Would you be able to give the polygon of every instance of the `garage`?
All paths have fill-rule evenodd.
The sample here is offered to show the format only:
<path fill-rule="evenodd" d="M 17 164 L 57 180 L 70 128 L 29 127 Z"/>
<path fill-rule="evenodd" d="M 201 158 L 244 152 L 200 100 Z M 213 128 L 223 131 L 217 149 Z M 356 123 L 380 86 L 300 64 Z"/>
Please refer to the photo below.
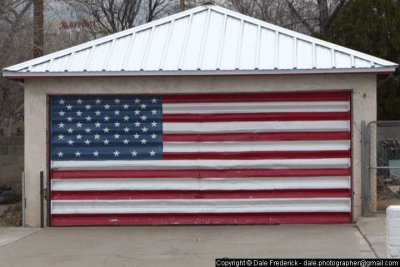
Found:
<path fill-rule="evenodd" d="M 288 223 L 351 223 L 361 215 L 361 184 L 360 123 L 376 120 L 376 75 L 390 75 L 397 64 L 266 23 L 214 5 L 205 5 L 112 35 L 4 69 L 4 77 L 25 81 L 25 134 L 26 220 L 29 225 L 36 227 L 44 216 L 50 226 L 165 224 L 265 224 Z M 43 171 L 47 182 L 43 188 L 49 192 L 49 198 L 41 201 L 39 177 Z M 41 202 L 46 212 L 39 214 Z"/>

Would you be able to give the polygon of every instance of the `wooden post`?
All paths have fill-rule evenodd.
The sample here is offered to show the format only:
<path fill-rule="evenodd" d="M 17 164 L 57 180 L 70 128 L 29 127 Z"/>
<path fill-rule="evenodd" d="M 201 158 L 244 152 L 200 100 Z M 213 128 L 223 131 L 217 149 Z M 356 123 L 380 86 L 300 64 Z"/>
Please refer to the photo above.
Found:
<path fill-rule="evenodd" d="M 180 0 L 180 11 L 184 11 L 185 9 L 185 0 Z"/>
<path fill-rule="evenodd" d="M 33 54 L 34 58 L 42 56 L 44 51 L 44 9 L 43 11 L 44 0 L 34 0 L 34 19 L 33 17 L 34 31 L 33 43 L 34 45 L 33 50 Z"/>

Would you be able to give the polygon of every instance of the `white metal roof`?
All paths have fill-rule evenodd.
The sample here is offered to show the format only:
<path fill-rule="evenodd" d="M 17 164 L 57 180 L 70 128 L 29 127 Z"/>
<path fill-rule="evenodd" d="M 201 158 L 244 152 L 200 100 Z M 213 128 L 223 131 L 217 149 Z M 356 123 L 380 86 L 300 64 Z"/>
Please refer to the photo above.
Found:
<path fill-rule="evenodd" d="M 82 76 L 189 75 L 257 74 L 312 73 L 377 72 L 393 72 L 398 64 L 285 29 L 215 5 L 204 5 L 152 22 L 89 42 L 3 69 L 3 76 L 11 78 L 44 77 L 51 76 Z"/>

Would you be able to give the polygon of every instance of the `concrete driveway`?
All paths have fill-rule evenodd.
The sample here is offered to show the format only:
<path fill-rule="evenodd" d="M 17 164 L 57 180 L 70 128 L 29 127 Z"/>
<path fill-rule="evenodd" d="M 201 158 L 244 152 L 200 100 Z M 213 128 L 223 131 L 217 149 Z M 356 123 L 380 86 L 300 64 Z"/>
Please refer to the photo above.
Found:
<path fill-rule="evenodd" d="M 1 266 L 128 266 L 214 266 L 214 260 L 218 257 L 255 257 L 262 258 L 281 257 L 342 258 L 374 258 L 378 256 L 364 236 L 355 225 L 257 225 L 255 226 L 173 226 L 145 227 L 93 227 L 30 229 L 11 229 L 3 228 L 0 232 L 0 252 Z M 13 238 L 12 230 L 15 236 L 18 232 L 20 236 Z"/>

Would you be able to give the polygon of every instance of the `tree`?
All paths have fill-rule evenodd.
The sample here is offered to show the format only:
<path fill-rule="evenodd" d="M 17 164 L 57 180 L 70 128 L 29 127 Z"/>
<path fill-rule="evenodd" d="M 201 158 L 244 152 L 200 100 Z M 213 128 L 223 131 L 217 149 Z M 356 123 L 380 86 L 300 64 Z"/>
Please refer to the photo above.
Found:
<path fill-rule="evenodd" d="M 286 0 L 290 11 L 292 12 L 294 18 L 299 22 L 313 35 L 324 36 L 328 35 L 332 24 L 335 20 L 341 11 L 345 6 L 351 2 L 351 0 L 314 0 L 310 1 Z"/>
<path fill-rule="evenodd" d="M 80 20 L 92 26 L 90 29 L 95 38 L 127 29 L 131 28 L 145 22 L 149 22 L 171 10 L 170 4 L 168 0 L 67 0 L 64 2 L 72 6 Z"/>
<path fill-rule="evenodd" d="M 0 69 L 12 64 L 31 58 L 32 45 L 31 38 L 31 22 L 28 16 L 32 6 L 32 0 L 4 0 L 0 6 Z M 15 128 L 15 120 L 22 120 L 23 102 L 23 93 L 21 84 L 17 82 L 12 82 L 0 77 L 0 134 L 4 134 L 11 135 Z"/>
<path fill-rule="evenodd" d="M 400 0 L 353 0 L 353 2 L 344 9 L 338 18 L 333 24 L 329 40 L 348 47 L 395 62 L 400 62 Z M 400 120 L 400 88 L 399 75 L 393 77 L 383 77 L 378 80 L 378 119 L 383 120 Z"/>
<path fill-rule="evenodd" d="M 340 12 L 351 0 L 227 0 L 222 3 L 229 7 L 231 7 L 244 14 L 275 24 L 297 31 L 313 35 L 323 36 L 328 34 L 333 21 L 335 20 Z"/>

